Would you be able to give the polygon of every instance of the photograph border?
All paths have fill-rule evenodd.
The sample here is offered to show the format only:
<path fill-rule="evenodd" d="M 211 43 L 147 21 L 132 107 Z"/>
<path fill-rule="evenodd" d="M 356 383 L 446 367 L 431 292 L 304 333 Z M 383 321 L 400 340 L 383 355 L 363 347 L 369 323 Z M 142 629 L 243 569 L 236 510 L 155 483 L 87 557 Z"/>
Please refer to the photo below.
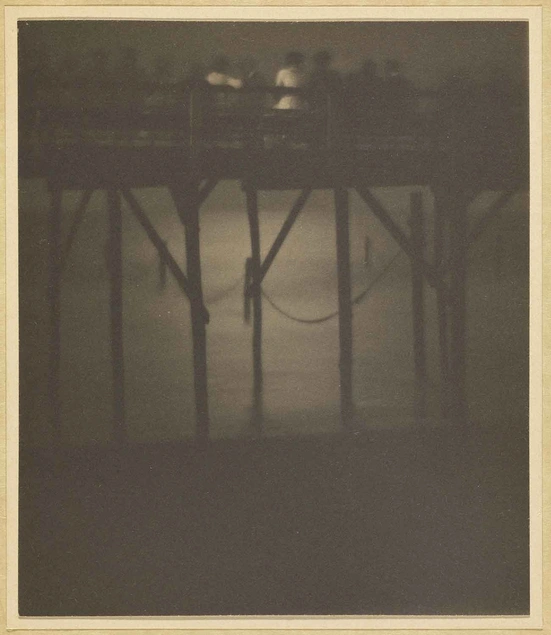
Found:
<path fill-rule="evenodd" d="M 544 262 L 548 263 L 549 247 L 543 241 L 550 236 L 551 222 L 543 217 L 543 195 L 549 203 L 547 183 L 544 193 L 544 174 L 549 173 L 549 154 L 543 155 L 548 128 L 544 129 L 543 95 L 546 100 L 547 124 L 549 113 L 549 82 L 543 83 L 544 64 L 549 62 L 549 46 L 543 36 L 544 23 L 549 28 L 549 6 L 538 5 L 440 6 L 402 4 L 393 6 L 309 5 L 270 6 L 197 4 L 192 6 L 56 5 L 4 5 L 5 99 L 5 227 L 5 319 L 6 451 L 3 456 L 6 480 L 2 489 L 6 523 L 5 542 L 7 567 L 2 576 L 6 591 L 6 622 L 7 629 L 38 630 L 156 630 L 167 629 L 190 630 L 324 630 L 441 630 L 456 629 L 483 630 L 538 629 L 544 627 L 544 617 L 550 611 L 543 601 L 544 575 L 548 578 L 549 548 L 543 549 L 551 540 L 546 526 L 547 543 L 543 539 L 543 511 L 549 508 L 549 468 L 543 473 L 544 458 L 551 459 L 547 444 L 543 447 L 543 379 L 549 380 L 548 367 L 543 365 L 549 358 L 542 334 L 549 303 L 544 300 Z M 530 523 L 531 596 L 529 616 L 447 617 L 370 616 L 364 617 L 241 617 L 61 618 L 20 618 L 17 613 L 18 451 L 18 340 L 17 199 L 17 19 L 49 19 L 208 20 L 278 20 L 330 21 L 343 20 L 528 20 L 530 24 L 530 384 Z"/>

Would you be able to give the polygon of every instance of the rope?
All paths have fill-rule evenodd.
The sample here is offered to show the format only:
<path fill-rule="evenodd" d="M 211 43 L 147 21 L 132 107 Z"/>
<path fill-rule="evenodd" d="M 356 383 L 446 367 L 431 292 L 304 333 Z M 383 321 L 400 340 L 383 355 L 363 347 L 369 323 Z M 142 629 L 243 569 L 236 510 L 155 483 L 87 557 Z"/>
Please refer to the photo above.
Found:
<path fill-rule="evenodd" d="M 319 318 L 311 318 L 311 319 L 294 316 L 280 307 L 270 298 L 266 292 L 262 289 L 262 295 L 275 311 L 287 318 L 293 321 L 304 324 L 319 324 L 330 320 L 338 316 L 339 312 L 338 310 Z M 396 253 L 387 263 L 379 273 L 365 289 L 351 300 L 351 305 L 359 305 L 369 294 L 373 289 L 386 275 L 403 251 L 400 248 Z"/>

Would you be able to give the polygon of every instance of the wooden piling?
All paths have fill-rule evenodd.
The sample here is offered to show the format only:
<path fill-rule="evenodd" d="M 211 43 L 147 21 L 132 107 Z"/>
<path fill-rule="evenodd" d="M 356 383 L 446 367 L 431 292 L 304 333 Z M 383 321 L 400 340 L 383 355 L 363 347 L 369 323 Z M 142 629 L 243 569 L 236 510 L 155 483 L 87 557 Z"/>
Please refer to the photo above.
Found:
<path fill-rule="evenodd" d="M 61 427 L 60 363 L 61 347 L 61 284 L 62 262 L 61 238 L 62 188 L 56 184 L 50 184 L 49 235 L 49 272 L 48 295 L 50 319 L 50 340 L 48 382 L 49 414 L 53 445 L 57 445 L 60 441 Z"/>
<path fill-rule="evenodd" d="M 466 291 L 467 267 L 467 218 L 468 196 L 458 189 L 450 199 L 449 229 L 450 233 L 450 369 L 451 415 L 457 423 L 465 423 L 467 414 L 466 393 Z"/>
<path fill-rule="evenodd" d="M 349 228 L 349 215 L 348 192 L 345 187 L 336 187 L 334 191 L 336 232 L 339 321 L 339 335 L 340 357 L 339 365 L 340 377 L 341 418 L 344 427 L 350 429 L 353 424 L 352 375 L 352 314 L 351 291 L 350 251 Z"/>
<path fill-rule="evenodd" d="M 122 445 L 126 438 L 125 409 L 123 323 L 123 287 L 122 216 L 120 195 L 117 189 L 110 187 L 107 192 L 109 220 L 109 248 L 110 298 L 111 342 L 112 351 L 113 387 L 114 440 L 117 445 Z"/>
<path fill-rule="evenodd" d="M 411 243 L 417 258 L 411 260 L 412 292 L 412 314 L 416 401 L 416 415 L 421 418 L 426 416 L 427 382 L 424 295 L 424 287 L 423 272 L 419 265 L 424 258 L 425 247 L 423 205 L 422 195 L 420 191 L 414 191 L 410 197 L 411 215 L 410 219 Z"/>
<path fill-rule="evenodd" d="M 262 421 L 262 401 L 263 381 L 262 358 L 262 304 L 261 281 L 262 276 L 261 267 L 260 235 L 258 201 L 258 193 L 256 189 L 248 184 L 244 185 L 251 240 L 251 259 L 250 263 L 251 291 L 251 296 L 253 308 L 253 332 L 252 339 L 253 361 L 253 426 L 260 426 Z"/>
<path fill-rule="evenodd" d="M 443 416 L 448 416 L 450 395 L 449 376 L 449 342 L 448 299 L 445 294 L 443 284 L 436 287 L 436 294 L 438 322 L 439 360 L 442 391 L 441 398 L 441 412 Z M 447 242 L 446 236 L 448 212 L 447 208 L 448 202 L 439 190 L 434 188 L 434 224 L 433 251 L 434 265 L 438 275 L 443 276 L 445 272 L 444 266 L 446 261 L 445 256 Z"/>
<path fill-rule="evenodd" d="M 199 197 L 199 184 L 193 181 L 184 185 L 176 198 L 179 209 L 179 214 L 185 225 L 186 261 L 190 295 L 191 321 L 193 345 L 194 380 L 197 434 L 197 438 L 200 444 L 209 442 L 210 430 L 208 395 L 206 332 L 206 318 L 204 310 L 202 283 L 200 246 Z"/>

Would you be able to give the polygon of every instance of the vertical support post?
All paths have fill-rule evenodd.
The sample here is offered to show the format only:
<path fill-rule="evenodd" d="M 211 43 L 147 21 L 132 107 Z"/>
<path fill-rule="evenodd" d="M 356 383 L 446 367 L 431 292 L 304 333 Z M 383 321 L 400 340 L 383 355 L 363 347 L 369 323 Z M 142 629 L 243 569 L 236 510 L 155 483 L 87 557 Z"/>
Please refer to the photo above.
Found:
<path fill-rule="evenodd" d="M 448 300 L 442 286 L 437 286 L 436 291 L 438 322 L 439 352 L 440 370 L 442 386 L 441 409 L 443 416 L 447 416 L 449 409 L 450 390 L 449 381 L 449 345 Z M 439 188 L 433 188 L 434 200 L 434 256 L 434 266 L 438 276 L 443 276 L 443 264 L 446 260 L 445 255 L 447 220 L 447 202 Z"/>
<path fill-rule="evenodd" d="M 244 184 L 250 232 L 251 246 L 251 259 L 248 267 L 251 280 L 251 293 L 253 309 L 253 334 L 252 339 L 253 361 L 253 423 L 254 427 L 260 427 L 262 422 L 262 403 L 263 381 L 262 358 L 262 304 L 261 281 L 261 261 L 258 195 L 257 190 L 249 184 Z"/>
<path fill-rule="evenodd" d="M 336 231 L 338 290 L 340 358 L 339 364 L 340 376 L 341 415 L 343 426 L 349 430 L 353 424 L 352 377 L 352 313 L 351 290 L 350 253 L 349 228 L 349 215 L 348 192 L 345 187 L 336 187 L 334 191 Z"/>
<path fill-rule="evenodd" d="M 50 318 L 50 341 L 48 383 L 49 407 L 49 418 L 54 446 L 60 442 L 61 426 L 60 366 L 61 357 L 61 275 L 62 271 L 61 234 L 62 199 L 62 187 L 56 183 L 49 183 L 50 192 L 49 227 L 49 272 L 48 295 Z"/>
<path fill-rule="evenodd" d="M 192 181 L 187 183 L 176 198 L 179 214 L 185 226 L 186 262 L 188 280 L 190 287 L 190 300 L 194 372 L 194 385 L 197 433 L 198 442 L 203 446 L 209 442 L 210 426 L 208 400 L 207 359 L 206 340 L 206 324 L 207 318 L 204 310 L 201 267 L 200 244 L 199 201 L 198 202 L 199 182 Z"/>
<path fill-rule="evenodd" d="M 450 350 L 451 397 L 452 416 L 457 423 L 464 423 L 467 415 L 466 396 L 466 288 L 467 266 L 467 214 L 468 196 L 458 188 L 454 193 L 451 210 L 450 219 L 450 312 L 451 319 Z"/>
<path fill-rule="evenodd" d="M 414 252 L 414 257 L 411 261 L 412 279 L 412 304 L 413 338 L 416 397 L 416 415 L 421 418 L 426 415 L 427 381 L 424 298 L 424 286 L 423 273 L 418 263 L 423 261 L 425 248 L 423 205 L 422 192 L 416 191 L 410 195 L 411 216 L 410 223 L 412 248 Z"/>
<path fill-rule="evenodd" d="M 123 324 L 123 282 L 122 259 L 122 216 L 120 196 L 118 190 L 111 186 L 107 191 L 109 220 L 109 245 L 108 260 L 111 286 L 110 295 L 111 340 L 112 352 L 113 384 L 114 441 L 119 446 L 124 443 L 126 435 L 125 421 Z"/>

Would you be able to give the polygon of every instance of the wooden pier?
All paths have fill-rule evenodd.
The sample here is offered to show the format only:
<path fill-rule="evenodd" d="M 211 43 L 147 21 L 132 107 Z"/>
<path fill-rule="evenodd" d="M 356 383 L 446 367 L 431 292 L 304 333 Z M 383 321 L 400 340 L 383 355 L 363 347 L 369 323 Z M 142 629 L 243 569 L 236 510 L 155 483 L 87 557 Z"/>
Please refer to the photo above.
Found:
<path fill-rule="evenodd" d="M 323 110 L 285 111 L 247 106 L 250 92 L 262 93 L 266 102 L 282 89 L 235 90 L 189 88 L 158 113 L 118 109 L 71 112 L 60 103 L 45 113 L 37 139 L 22 139 L 20 146 L 20 176 L 46 176 L 50 195 L 50 363 L 48 379 L 52 430 L 58 436 L 61 407 L 59 381 L 61 350 L 60 325 L 63 264 L 94 189 L 106 191 L 109 220 L 109 257 L 114 419 L 113 440 L 123 444 L 126 436 L 124 385 L 122 250 L 121 199 L 126 200 L 133 215 L 143 227 L 163 263 L 189 299 L 192 329 L 197 441 L 204 445 L 209 439 L 207 350 L 209 314 L 203 299 L 199 234 L 201 206 L 220 180 L 240 180 L 250 227 L 251 253 L 244 295 L 252 307 L 253 425 L 260 431 L 262 423 L 262 282 L 313 189 L 332 190 L 334 199 L 338 281 L 339 361 L 342 424 L 345 430 L 354 431 L 352 312 L 349 229 L 349 192 L 355 189 L 372 215 L 380 222 L 410 259 L 412 272 L 413 338 L 419 417 L 424 417 L 427 375 L 425 341 L 424 297 L 428 286 L 437 297 L 443 414 L 461 425 L 468 419 L 465 388 L 466 304 L 466 260 L 469 247 L 490 224 L 515 191 L 527 189 L 529 178 L 528 136 L 522 113 L 510 120 L 506 137 L 500 127 L 480 132 L 476 120 L 458 122 L 447 114 L 444 106 L 429 118 L 419 113 L 398 130 L 392 121 L 386 129 L 373 129 L 336 108 L 329 94 Z M 155 186 L 168 187 L 185 230 L 186 272 L 181 269 L 133 194 L 134 189 Z M 423 199 L 417 190 L 411 196 L 410 234 L 399 227 L 372 188 L 403 185 L 430 187 L 435 199 L 433 261 L 427 257 Z M 298 196 L 267 255 L 262 262 L 258 193 L 265 190 L 298 190 Z M 503 192 L 469 235 L 466 210 L 475 197 L 487 190 Z M 83 195 L 66 242 L 61 240 L 62 199 L 66 190 L 82 190 Z"/>

